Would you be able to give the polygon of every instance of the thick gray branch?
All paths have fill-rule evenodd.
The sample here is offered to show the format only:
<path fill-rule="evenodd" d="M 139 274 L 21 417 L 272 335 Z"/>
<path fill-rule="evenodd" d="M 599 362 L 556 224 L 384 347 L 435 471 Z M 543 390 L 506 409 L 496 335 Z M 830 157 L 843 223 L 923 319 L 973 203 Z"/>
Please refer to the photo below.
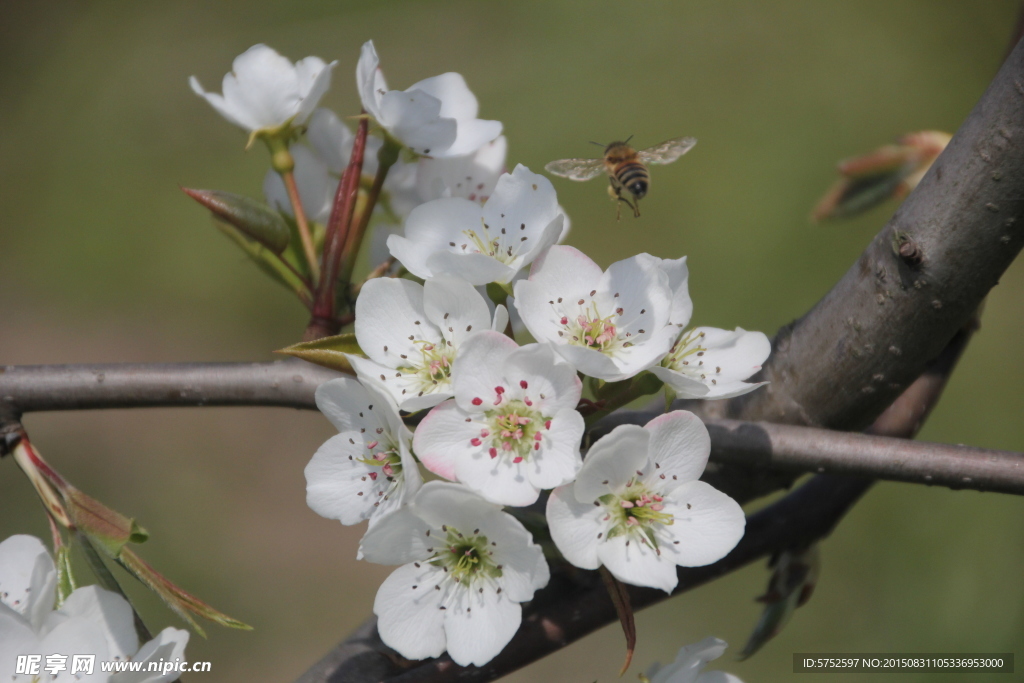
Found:
<path fill-rule="evenodd" d="M 721 416 L 849 430 L 864 430 L 911 383 L 969 319 L 1024 245 L 1024 42 L 1013 50 L 990 86 L 921 183 L 848 272 L 810 312 L 777 335 L 763 376 L 772 383 L 765 389 L 730 402 Z M 892 244 L 900 236 L 915 244 L 921 262 L 900 259 Z"/>

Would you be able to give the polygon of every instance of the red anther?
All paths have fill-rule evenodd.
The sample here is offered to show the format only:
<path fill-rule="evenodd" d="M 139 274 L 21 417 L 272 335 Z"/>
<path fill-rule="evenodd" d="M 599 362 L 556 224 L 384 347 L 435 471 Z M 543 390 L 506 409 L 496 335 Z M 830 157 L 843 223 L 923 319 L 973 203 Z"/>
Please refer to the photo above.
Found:
<path fill-rule="evenodd" d="M 368 475 L 371 479 L 371 480 L 376 481 L 378 474 L 375 472 L 369 472 Z"/>
<path fill-rule="evenodd" d="M 541 441 L 543 437 L 542 436 L 538 431 L 536 434 L 535 432 L 534 439 L 536 441 Z"/>
<path fill-rule="evenodd" d="M 492 459 L 497 457 L 498 453 L 496 448 L 492 447 L 489 450 L 489 454 Z"/>
<path fill-rule="evenodd" d="M 563 325 L 567 325 L 568 323 L 568 318 L 564 316 L 560 319 L 560 324 Z"/>
<path fill-rule="evenodd" d="M 499 395 L 503 394 L 505 391 L 504 387 L 498 386 L 496 387 L 495 387 L 494 391 Z"/>
<path fill-rule="evenodd" d="M 529 398 L 530 397 L 524 397 L 524 402 L 528 407 L 532 407 L 533 403 Z"/>
<path fill-rule="evenodd" d="M 386 476 L 390 476 L 389 477 L 394 475 L 394 471 L 391 465 L 389 464 L 385 464 L 382 469 Z"/>
<path fill-rule="evenodd" d="M 650 505 L 650 509 L 655 512 L 660 511 L 664 509 L 664 505 L 660 503 L 653 503 Z"/>
<path fill-rule="evenodd" d="M 480 446 L 482 443 L 481 439 L 477 438 L 473 438 L 472 440 L 471 438 L 471 445 L 474 446 Z"/>
<path fill-rule="evenodd" d="M 528 388 L 528 384 L 526 380 L 521 380 L 519 384 L 520 384 L 521 388 L 526 389 Z"/>
<path fill-rule="evenodd" d="M 547 420 L 545 423 L 545 428 L 550 430 L 551 428 L 551 420 Z"/>
<path fill-rule="evenodd" d="M 534 448 L 535 451 L 540 449 L 540 443 L 535 441 Z"/>
<path fill-rule="evenodd" d="M 486 438 L 488 437 L 490 433 L 487 429 L 482 429 L 480 433 L 481 438 Z"/>
<path fill-rule="evenodd" d="M 627 509 L 635 507 L 634 506 L 632 502 L 625 500 L 620 501 L 620 507 Z"/>
<path fill-rule="evenodd" d="M 472 399 L 471 403 L 476 406 L 478 406 L 482 404 L 482 399 L 478 397 Z"/>
<path fill-rule="evenodd" d="M 366 447 L 371 450 L 377 447 L 379 442 L 377 441 L 373 441 L 366 444 Z"/>
<path fill-rule="evenodd" d="M 502 449 L 506 451 L 508 451 L 512 450 L 512 445 L 510 442 L 506 441 L 502 443 Z"/>
<path fill-rule="evenodd" d="M 523 461 L 523 458 L 519 456 L 518 456 L 513 459 L 513 463 L 516 464 L 517 464 Z"/>

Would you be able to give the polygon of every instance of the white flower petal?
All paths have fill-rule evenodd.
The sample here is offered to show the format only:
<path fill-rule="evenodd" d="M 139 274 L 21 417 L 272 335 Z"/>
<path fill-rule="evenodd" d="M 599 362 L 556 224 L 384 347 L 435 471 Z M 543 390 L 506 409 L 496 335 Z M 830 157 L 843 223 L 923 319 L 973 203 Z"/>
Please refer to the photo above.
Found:
<path fill-rule="evenodd" d="M 326 518 L 339 520 L 343 525 L 354 525 L 372 516 L 381 498 L 375 493 L 383 486 L 373 480 L 369 475 L 380 478 L 380 467 L 364 463 L 359 460 L 368 456 L 369 452 L 358 432 L 344 432 L 331 438 L 319 448 L 304 470 L 307 486 L 307 505 L 316 513 Z"/>
<path fill-rule="evenodd" d="M 646 543 L 640 542 L 630 534 L 626 534 L 607 539 L 598 545 L 597 552 L 602 564 L 620 581 L 633 585 L 658 588 L 669 593 L 675 588 L 678 582 L 675 562 L 664 555 L 660 555 Z"/>
<path fill-rule="evenodd" d="M 297 76 L 302 97 L 297 114 L 293 122 L 296 125 L 304 124 L 308 119 L 330 86 L 333 68 L 338 64 L 336 60 L 327 65 L 320 58 L 311 56 L 297 62 L 295 66 Z"/>
<path fill-rule="evenodd" d="M 392 237 L 388 239 L 388 246 L 392 254 L 414 275 L 426 279 L 434 274 L 427 265 L 428 257 L 437 252 L 446 251 L 471 253 L 472 248 L 462 231 L 480 229 L 480 206 L 468 200 L 459 198 L 445 198 L 425 203 L 412 211 L 405 223 L 405 237 Z"/>
<path fill-rule="evenodd" d="M 468 589 L 461 604 L 451 607 L 444 612 L 444 629 L 447 642 L 447 650 L 453 661 L 461 666 L 482 666 L 499 654 L 512 638 L 521 624 L 522 612 L 521 605 L 492 590 L 484 589 L 484 593 L 474 593 Z"/>
<path fill-rule="evenodd" d="M 0 672 L 4 672 L 4 676 L 11 676 L 16 669 L 17 656 L 27 654 L 44 654 L 41 649 L 38 637 L 28 621 L 5 605 L 0 602 Z M 31 679 L 27 677 L 21 678 L 12 676 L 9 680 L 17 681 L 17 683 L 31 683 Z"/>
<path fill-rule="evenodd" d="M 370 526 L 360 542 L 359 551 L 367 561 L 379 564 L 402 564 L 419 560 L 429 557 L 436 540 L 426 533 L 431 529 L 426 522 L 412 512 L 409 507 L 402 507 L 380 517 L 374 525 Z"/>
<path fill-rule="evenodd" d="M 717 561 L 729 553 L 744 535 L 745 519 L 742 509 L 735 500 L 704 482 L 692 481 L 673 491 L 670 498 L 665 499 L 665 511 L 676 518 L 672 525 L 662 527 L 662 531 L 679 543 L 671 546 L 677 564 L 684 566 L 703 566 Z"/>
<path fill-rule="evenodd" d="M 523 236 L 535 240 L 551 222 L 556 219 L 560 212 L 554 187 L 546 177 L 532 172 L 525 166 L 519 163 L 511 174 L 504 174 L 498 180 L 495 188 L 483 209 L 483 221 L 492 229 L 505 236 L 506 243 L 516 246 Z"/>
<path fill-rule="evenodd" d="M 438 99 L 422 91 L 417 90 L 397 91 L 388 91 L 381 99 L 380 104 L 381 117 L 378 121 L 394 136 L 400 140 L 410 149 L 418 154 L 427 155 L 442 153 L 455 143 L 457 135 L 457 124 L 454 119 L 440 117 L 442 104 Z"/>
<path fill-rule="evenodd" d="M 223 117 L 231 123 L 246 130 L 257 130 L 260 123 L 247 111 L 239 108 L 235 103 L 226 101 L 222 95 L 205 91 L 196 77 L 192 75 L 189 80 L 189 84 L 194 93 L 202 97 Z"/>
<path fill-rule="evenodd" d="M 507 383 L 504 371 L 505 360 L 520 349 L 516 343 L 501 333 L 485 330 L 469 337 L 459 349 L 459 355 L 454 366 L 452 379 L 456 400 L 460 408 L 467 412 L 476 413 L 493 407 L 498 396 L 496 388 Z"/>
<path fill-rule="evenodd" d="M 441 102 L 439 116 L 454 119 L 457 123 L 457 138 L 447 147 L 436 147 L 431 153 L 437 157 L 456 157 L 472 154 L 499 136 L 502 130 L 502 124 L 498 121 L 477 120 L 478 108 L 478 100 L 469 89 L 463 77 L 459 73 L 450 72 L 420 81 L 409 88 L 406 92 L 419 91 L 429 94 Z"/>
<path fill-rule="evenodd" d="M 492 282 L 504 283 L 512 279 L 517 271 L 513 268 L 504 264 L 489 256 L 481 253 L 454 254 L 448 251 L 438 251 L 429 255 L 427 259 L 427 268 L 433 273 L 453 273 L 475 285 L 482 285 Z"/>
<path fill-rule="evenodd" d="M 500 121 L 476 119 L 458 121 L 457 134 L 455 141 L 446 149 L 438 153 L 433 153 L 436 158 L 452 158 L 472 154 L 500 136 L 504 126 Z"/>
<path fill-rule="evenodd" d="M 486 302 L 470 283 L 452 275 L 442 274 L 426 280 L 424 284 L 424 308 L 427 318 L 441 330 L 442 336 L 457 347 L 474 331 L 489 330 L 491 323 L 491 315 Z"/>
<path fill-rule="evenodd" d="M 365 110 L 378 121 L 382 119 L 380 104 L 381 99 L 388 89 L 383 76 L 379 68 L 379 60 L 372 40 L 367 42 L 362 46 L 356 72 L 357 78 L 357 85 L 362 105 Z"/>
<path fill-rule="evenodd" d="M 356 303 L 355 332 L 361 348 L 370 359 L 380 364 L 391 367 L 410 365 L 401 355 L 415 357 L 420 355 L 422 342 L 440 343 L 442 338 L 438 329 L 427 320 L 423 300 L 423 287 L 413 281 L 397 278 L 375 278 L 364 284 Z"/>
<path fill-rule="evenodd" d="M 0 543 L 0 602 L 24 617 L 36 628 L 40 627 L 46 615 L 53 609 L 56 589 L 56 569 L 47 549 L 37 537 L 26 535 L 14 535 Z"/>
<path fill-rule="evenodd" d="M 650 433 L 649 453 L 651 461 L 658 466 L 647 473 L 647 480 L 651 486 L 656 486 L 664 490 L 671 490 L 687 482 L 699 479 L 706 467 L 711 447 L 710 437 L 707 428 L 697 416 L 687 411 L 675 411 L 654 418 L 643 427 Z M 665 479 L 658 480 L 661 474 L 665 474 Z"/>
<path fill-rule="evenodd" d="M 648 370 L 668 385 L 677 393 L 677 397 L 699 399 L 708 398 L 711 390 L 703 382 L 666 367 L 655 365 L 648 368 Z"/>
<path fill-rule="evenodd" d="M 499 303 L 495 308 L 493 321 L 491 325 L 492 330 L 500 332 L 504 332 L 508 326 L 509 320 L 509 312 L 505 305 Z"/>
<path fill-rule="evenodd" d="M 119 654 L 108 650 L 108 642 L 102 628 L 97 628 L 98 624 L 91 619 L 82 617 L 72 617 L 64 620 L 43 637 L 35 654 L 47 655 L 56 653 L 63 654 L 95 654 L 97 662 L 91 675 L 70 675 L 70 666 L 51 680 L 47 675 L 48 683 L 78 683 L 83 680 L 92 683 L 105 683 L 111 679 L 111 673 L 103 672 L 98 662 L 109 661 Z"/>
<path fill-rule="evenodd" d="M 138 652 L 132 655 L 131 661 L 142 663 L 141 672 L 121 672 L 111 675 L 111 683 L 169 683 L 180 677 L 180 673 L 173 671 L 163 673 L 146 671 L 150 663 L 167 662 L 184 659 L 184 653 L 190 634 L 184 630 L 167 627 L 140 648 Z"/>
<path fill-rule="evenodd" d="M 531 344 L 519 348 L 506 356 L 501 367 L 502 375 L 509 380 L 517 395 L 521 394 L 530 398 L 536 408 L 546 415 L 553 415 L 565 410 L 575 410 L 582 394 L 582 384 L 574 367 L 557 356 L 550 345 L 543 344 Z M 521 382 L 526 382 L 527 386 L 523 387 Z"/>
<path fill-rule="evenodd" d="M 387 413 L 389 409 L 393 409 L 388 400 L 371 386 L 366 386 L 351 378 L 344 377 L 325 382 L 317 388 L 315 396 L 318 408 L 332 423 L 341 432 L 355 431 L 373 436 L 379 428 L 390 428 Z"/>
<path fill-rule="evenodd" d="M 531 465 L 526 461 L 515 463 L 503 454 L 492 458 L 488 453 L 486 447 L 481 447 L 470 453 L 459 453 L 455 462 L 455 472 L 457 480 L 466 485 L 489 501 L 500 505 L 519 506 L 527 506 L 537 501 L 540 489 L 531 482 L 526 472 Z"/>
<path fill-rule="evenodd" d="M 651 683 L 705 683 L 705 675 L 700 674 L 701 670 L 711 661 L 721 656 L 727 647 L 726 642 L 713 637 L 709 637 L 697 643 L 685 646 L 680 649 L 673 663 L 658 670 L 651 678 Z"/>
<path fill-rule="evenodd" d="M 572 484 L 554 490 L 548 500 L 546 514 L 552 539 L 565 559 L 575 566 L 585 569 L 597 569 L 600 565 L 597 550 L 599 540 L 598 536 L 605 530 L 601 519 L 607 514 L 602 506 L 595 506 L 592 502 L 582 503 L 575 499 Z"/>
<path fill-rule="evenodd" d="M 320 108 L 313 112 L 307 128 L 307 138 L 316 155 L 327 167 L 331 172 L 340 175 L 348 165 L 355 137 L 348 127 L 344 125 L 334 112 L 328 109 Z M 363 168 L 364 174 L 372 174 L 376 170 L 368 170 L 368 164 L 373 162 L 375 158 L 368 149 Z M 367 148 L 373 138 L 367 138 Z"/>
<path fill-rule="evenodd" d="M 107 645 L 106 649 L 111 658 L 117 657 L 124 659 L 135 653 L 139 647 L 138 637 L 134 627 L 134 619 L 131 606 L 122 596 L 95 585 L 91 585 L 75 589 L 62 604 L 56 615 L 67 617 L 70 621 L 80 618 L 92 622 L 94 630 L 106 637 Z"/>
<path fill-rule="evenodd" d="M 574 494 L 577 501 L 590 505 L 599 497 L 619 489 L 648 464 L 648 448 L 650 433 L 645 429 L 637 425 L 620 425 L 597 441 L 590 449 L 574 485 Z"/>
<path fill-rule="evenodd" d="M 480 149 L 476 154 L 442 159 L 423 158 L 419 160 L 415 175 L 416 192 L 422 201 L 428 201 L 445 197 L 447 192 L 452 197 L 457 197 L 480 203 L 485 202 L 492 194 L 503 171 L 507 149 L 507 141 L 504 136 L 500 136 Z"/>
<path fill-rule="evenodd" d="M 527 465 L 525 471 L 531 484 L 540 489 L 551 489 L 568 483 L 575 479 L 583 465 L 579 448 L 585 426 L 583 417 L 575 409 L 567 409 L 556 414 L 550 421 L 550 429 L 542 432 L 543 438 L 540 449 L 533 452 L 529 460 L 523 464 Z"/>
<path fill-rule="evenodd" d="M 376 595 L 373 610 L 378 618 L 377 629 L 382 641 L 408 659 L 422 659 L 439 656 L 445 651 L 446 643 L 444 624 L 445 611 L 440 609 L 442 593 L 433 588 L 444 580 L 443 571 L 424 563 L 418 568 L 412 564 L 406 564 L 393 572 L 381 585 Z"/>
<path fill-rule="evenodd" d="M 286 122 L 298 113 L 302 97 L 295 67 L 289 60 L 265 45 L 256 44 L 234 59 L 232 72 L 226 75 L 223 82 L 223 93 L 226 100 L 236 103 L 238 108 L 247 111 L 258 122 L 258 128 L 274 128 Z"/>

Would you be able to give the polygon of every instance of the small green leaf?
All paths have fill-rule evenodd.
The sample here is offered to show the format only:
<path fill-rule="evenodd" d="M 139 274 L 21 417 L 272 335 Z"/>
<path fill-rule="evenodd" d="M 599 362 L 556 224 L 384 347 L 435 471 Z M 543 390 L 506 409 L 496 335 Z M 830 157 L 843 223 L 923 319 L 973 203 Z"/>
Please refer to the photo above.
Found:
<path fill-rule="evenodd" d="M 282 254 L 289 244 L 291 236 L 290 230 L 281 215 L 263 203 L 241 195 L 215 190 L 198 190 L 182 188 L 187 194 L 212 212 L 214 216 L 232 225 L 245 235 L 278 255 Z"/>
<path fill-rule="evenodd" d="M 142 543 L 148 539 L 149 534 L 132 519 L 106 506 L 70 485 L 66 485 L 61 492 L 66 509 L 75 528 L 86 534 L 103 548 L 110 556 L 116 557 L 126 543 Z"/>
<path fill-rule="evenodd" d="M 279 353 L 290 355 L 328 368 L 350 374 L 355 374 L 345 355 L 350 354 L 365 356 L 358 344 L 354 334 L 348 333 L 296 344 L 277 351 Z"/>
<path fill-rule="evenodd" d="M 130 548 L 123 548 L 117 559 L 118 563 L 144 584 L 159 595 L 169 607 L 192 626 L 201 636 L 205 637 L 205 631 L 192 619 L 192 615 L 207 619 L 224 626 L 245 630 L 252 630 L 252 627 L 221 612 L 175 585 L 139 557 Z"/>
<path fill-rule="evenodd" d="M 70 561 L 70 548 L 66 545 L 62 544 L 57 549 L 56 555 L 57 583 L 57 599 L 58 605 L 62 604 L 67 598 L 77 587 L 72 573 Z"/>

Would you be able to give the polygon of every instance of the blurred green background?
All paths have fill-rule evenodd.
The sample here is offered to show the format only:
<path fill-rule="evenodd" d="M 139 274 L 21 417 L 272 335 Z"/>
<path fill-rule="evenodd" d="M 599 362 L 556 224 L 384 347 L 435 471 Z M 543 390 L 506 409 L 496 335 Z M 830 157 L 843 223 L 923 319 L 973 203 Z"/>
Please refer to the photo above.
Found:
<path fill-rule="evenodd" d="M 895 207 L 889 204 L 853 222 L 813 227 L 807 213 L 832 180 L 835 162 L 912 130 L 956 130 L 996 72 L 1015 24 L 1018 1 L 740 1 L 306 2 L 5 2 L 0 43 L 0 364 L 124 361 L 263 360 L 300 337 L 307 319 L 299 306 L 248 263 L 177 186 L 217 188 L 258 196 L 268 159 L 263 148 L 243 153 L 245 138 L 186 87 L 192 73 L 214 91 L 237 53 L 263 41 L 294 60 L 311 54 L 340 61 L 325 103 L 344 116 L 359 112 L 353 74 L 361 42 L 373 37 L 392 88 L 446 71 L 461 71 L 481 101 L 481 116 L 504 121 L 510 161 L 538 170 L 550 159 L 596 153 L 588 142 L 633 136 L 641 148 L 681 134 L 699 138 L 697 148 L 676 165 L 656 169 L 642 219 L 616 221 L 602 183 L 554 182 L 575 226 L 570 240 L 604 265 L 644 250 L 667 258 L 689 254 L 696 323 L 773 331 L 808 309 L 843 274 Z M 313 514 L 304 503 L 303 466 L 332 429 L 318 414 L 275 409 L 193 409 L 29 415 L 25 422 L 39 448 L 73 483 L 144 524 L 153 534 L 141 554 L 184 587 L 257 628 L 250 634 L 210 626 L 208 641 L 194 636 L 187 658 L 212 661 L 213 674 L 186 676 L 185 681 L 289 681 L 369 614 L 376 587 L 390 569 L 353 560 L 362 528 L 346 528 Z M 747 663 L 733 662 L 755 620 L 767 575 L 761 563 L 638 615 L 637 671 L 708 634 L 727 639 L 731 650 L 716 664 L 751 682 L 791 681 L 793 651 L 1013 652 L 1024 644 L 1024 517 L 1019 499 L 884 483 L 873 490 L 824 545 L 823 573 L 815 596 L 779 637 Z M 1023 269 L 1017 264 L 992 293 L 978 334 L 921 438 L 1024 451 Z M 614 681 L 623 653 L 621 634 L 613 626 L 513 676 L 511 680 Z M 48 532 L 41 509 L 13 461 L 0 461 L 0 535 Z M 144 596 L 145 613 L 152 626 L 181 625 L 171 613 Z M 972 676 L 900 676 L 900 681 L 968 681 Z"/>

